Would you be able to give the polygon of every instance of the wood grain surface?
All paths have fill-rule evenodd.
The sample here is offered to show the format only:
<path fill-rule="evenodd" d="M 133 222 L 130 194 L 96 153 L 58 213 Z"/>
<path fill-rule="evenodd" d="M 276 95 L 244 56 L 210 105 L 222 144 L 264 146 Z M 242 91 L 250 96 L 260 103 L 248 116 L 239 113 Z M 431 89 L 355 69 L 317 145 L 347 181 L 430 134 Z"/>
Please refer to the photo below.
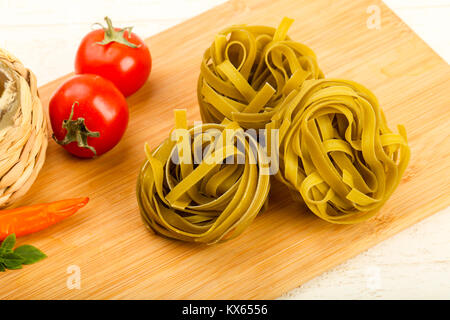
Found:
<path fill-rule="evenodd" d="M 131 110 L 129 127 L 123 139 L 115 149 L 95 160 L 82 161 L 72 157 L 54 143 L 50 143 L 44 168 L 28 195 L 17 205 L 21 205 L 87 195 L 92 199 L 87 207 L 69 219 L 45 231 L 19 239 L 18 244 L 30 243 L 42 249 L 49 257 L 41 262 L 18 271 L 10 271 L 0 274 L 0 299 L 94 299 L 245 299 L 274 298 L 443 208 L 450 204 L 450 94 L 448 90 L 450 67 L 380 1 L 336 1 L 242 0 L 229 2 L 147 40 L 153 56 L 154 67 L 148 83 L 128 100 Z M 135 184 L 139 167 L 144 158 L 143 145 L 147 141 L 153 148 L 166 138 L 173 124 L 173 108 L 187 108 L 189 121 L 200 120 L 196 97 L 196 83 L 202 54 L 221 28 L 236 23 L 278 25 L 283 16 L 294 18 L 295 22 L 289 33 L 291 37 L 310 46 L 317 54 L 319 63 L 326 76 L 351 79 L 362 83 L 377 95 L 392 128 L 399 122 L 406 126 L 412 152 L 411 162 L 399 187 L 378 216 L 362 224 L 350 226 L 333 225 L 320 220 L 290 198 L 283 185 L 273 182 L 269 210 L 260 215 L 244 234 L 232 241 L 214 246 L 188 244 L 161 238 L 147 231 L 140 218 L 135 197 Z M 367 29 L 367 7 L 374 4 L 381 8 L 382 29 Z M 81 289 L 68 290 L 66 283 L 68 278 L 67 268 L 73 265 L 79 266 L 81 273 Z M 43 104 L 48 105 L 49 98 L 63 78 L 39 88 Z"/>

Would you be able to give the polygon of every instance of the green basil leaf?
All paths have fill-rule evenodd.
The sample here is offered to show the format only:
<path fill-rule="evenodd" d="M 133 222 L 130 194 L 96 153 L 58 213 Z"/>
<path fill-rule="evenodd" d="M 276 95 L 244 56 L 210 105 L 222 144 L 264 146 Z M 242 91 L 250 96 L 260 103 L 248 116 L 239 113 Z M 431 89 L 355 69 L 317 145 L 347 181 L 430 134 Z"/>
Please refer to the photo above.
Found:
<path fill-rule="evenodd" d="M 0 263 L 0 272 L 5 272 L 6 270 L 6 269 L 3 263 Z"/>
<path fill-rule="evenodd" d="M 27 265 L 35 263 L 47 257 L 45 254 L 35 247 L 31 245 L 22 245 L 14 250 L 14 254 L 18 255 L 24 259 L 22 263 L 23 264 Z"/>
<path fill-rule="evenodd" d="M 12 252 L 13 247 L 14 248 L 16 241 L 16 237 L 14 233 L 7 236 L 2 243 L 1 248 L 4 249 L 4 252 Z"/>
<path fill-rule="evenodd" d="M 5 264 L 5 267 L 10 270 L 15 270 L 22 269 L 22 264 L 18 265 L 9 265 Z"/>
<path fill-rule="evenodd" d="M 8 253 L 4 255 L 2 260 L 3 260 L 4 265 L 9 269 L 16 269 L 17 267 L 21 267 L 25 259 L 19 255 L 18 255 L 14 253 Z"/>

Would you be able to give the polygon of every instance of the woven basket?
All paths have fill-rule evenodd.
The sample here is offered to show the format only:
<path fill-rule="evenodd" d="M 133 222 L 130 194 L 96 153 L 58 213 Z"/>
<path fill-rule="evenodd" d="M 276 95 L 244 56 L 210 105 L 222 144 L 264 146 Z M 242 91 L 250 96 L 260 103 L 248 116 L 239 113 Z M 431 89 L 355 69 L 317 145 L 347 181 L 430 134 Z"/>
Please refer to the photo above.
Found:
<path fill-rule="evenodd" d="M 48 142 L 47 135 L 47 120 L 38 95 L 36 78 L 32 72 L 24 67 L 21 62 L 9 53 L 0 49 L 0 209 L 11 204 L 26 193 L 33 183 L 43 165 Z M 6 84 L 15 83 L 15 91 L 10 90 Z M 12 99 L 10 92 L 17 92 L 16 99 Z M 5 72 L 1 70 L 7 70 L 12 77 L 7 77 Z M 18 103 L 8 103 L 8 101 L 18 101 Z M 14 82 L 9 82 L 12 78 Z"/>

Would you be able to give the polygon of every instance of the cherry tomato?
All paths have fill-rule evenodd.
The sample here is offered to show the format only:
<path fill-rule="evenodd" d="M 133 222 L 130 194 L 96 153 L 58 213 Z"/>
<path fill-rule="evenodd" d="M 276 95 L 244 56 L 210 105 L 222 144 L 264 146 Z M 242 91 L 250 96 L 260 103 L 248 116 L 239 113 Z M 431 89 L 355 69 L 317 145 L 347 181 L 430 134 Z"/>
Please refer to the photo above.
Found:
<path fill-rule="evenodd" d="M 113 27 L 110 19 L 105 17 L 108 27 L 92 31 L 84 37 L 77 51 L 75 62 L 75 72 L 78 74 L 97 74 L 113 82 L 124 95 L 128 96 L 137 91 L 146 81 L 151 73 L 152 61 L 149 49 L 143 41 L 135 34 L 131 32 L 131 28 L 127 28 L 121 29 Z"/>
<path fill-rule="evenodd" d="M 103 154 L 113 148 L 121 139 L 127 127 L 129 116 L 128 106 L 124 96 L 110 81 L 97 75 L 86 74 L 82 75 L 76 75 L 69 79 L 60 86 L 53 95 L 49 104 L 49 112 L 54 140 L 75 156 L 83 158 L 89 158 Z"/>

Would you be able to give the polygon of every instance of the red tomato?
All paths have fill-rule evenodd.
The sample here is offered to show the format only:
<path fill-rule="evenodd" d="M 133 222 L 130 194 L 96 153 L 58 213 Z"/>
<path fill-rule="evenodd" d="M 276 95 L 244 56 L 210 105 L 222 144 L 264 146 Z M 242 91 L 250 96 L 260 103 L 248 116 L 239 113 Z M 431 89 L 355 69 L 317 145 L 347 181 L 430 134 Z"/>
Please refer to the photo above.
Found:
<path fill-rule="evenodd" d="M 108 27 L 90 32 L 83 39 L 77 51 L 75 63 L 75 72 L 79 74 L 89 73 L 92 74 L 97 74 L 113 82 L 124 95 L 128 96 L 137 91 L 147 80 L 151 71 L 152 61 L 149 49 L 143 41 L 135 34 L 131 32 L 131 28 L 119 29 L 113 27 L 110 19 L 106 17 Z"/>
<path fill-rule="evenodd" d="M 103 154 L 113 148 L 121 139 L 127 127 L 129 116 L 127 103 L 122 93 L 115 87 L 113 83 L 97 75 L 84 74 L 74 76 L 62 84 L 53 95 L 49 104 L 49 112 L 53 133 L 53 138 L 67 150 L 74 155 L 84 158 L 89 158 Z"/>

